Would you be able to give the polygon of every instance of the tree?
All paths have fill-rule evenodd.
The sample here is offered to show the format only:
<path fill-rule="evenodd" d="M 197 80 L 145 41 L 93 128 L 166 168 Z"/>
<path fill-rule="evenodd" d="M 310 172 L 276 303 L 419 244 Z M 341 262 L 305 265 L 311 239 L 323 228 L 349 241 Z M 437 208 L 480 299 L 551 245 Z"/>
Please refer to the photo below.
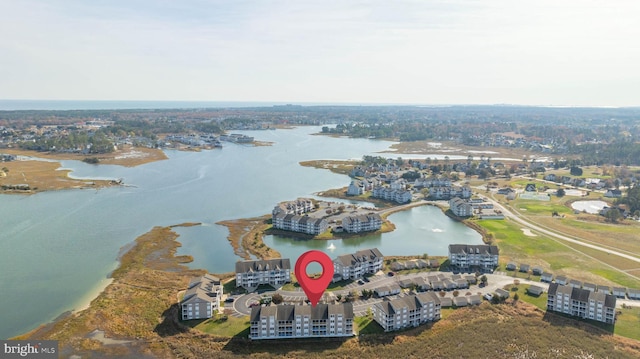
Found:
<path fill-rule="evenodd" d="M 488 283 L 488 279 L 486 275 L 482 275 L 480 278 L 481 283 L 484 285 L 486 285 Z"/>
<path fill-rule="evenodd" d="M 563 197 L 566 193 L 564 189 L 563 188 L 559 188 L 556 193 L 556 196 L 559 197 Z"/>
<path fill-rule="evenodd" d="M 454 297 L 458 297 L 459 293 L 459 292 L 458 290 L 454 290 L 452 294 L 453 294 Z"/>
<path fill-rule="evenodd" d="M 617 208 L 611 208 L 606 212 L 605 217 L 607 220 L 608 221 L 612 223 L 615 223 L 622 218 L 622 214 L 620 212 Z"/>
<path fill-rule="evenodd" d="M 519 300 L 519 296 L 518 293 L 515 293 L 513 298 L 514 302 L 515 302 Z"/>
<path fill-rule="evenodd" d="M 3 167 L 2 170 L 3 172 L 8 173 L 9 173 L 9 169 L 7 167 Z"/>
<path fill-rule="evenodd" d="M 343 294 L 338 294 L 336 295 L 336 299 L 339 303 L 341 301 L 343 296 L 341 295 Z"/>
<path fill-rule="evenodd" d="M 281 304 L 284 300 L 281 294 L 277 293 L 273 294 L 273 295 L 271 299 L 272 303 L 277 304 L 275 305 Z"/>
<path fill-rule="evenodd" d="M 580 167 L 574 166 L 573 165 L 570 169 L 570 174 L 574 176 L 582 176 L 583 172 L 583 171 Z"/>

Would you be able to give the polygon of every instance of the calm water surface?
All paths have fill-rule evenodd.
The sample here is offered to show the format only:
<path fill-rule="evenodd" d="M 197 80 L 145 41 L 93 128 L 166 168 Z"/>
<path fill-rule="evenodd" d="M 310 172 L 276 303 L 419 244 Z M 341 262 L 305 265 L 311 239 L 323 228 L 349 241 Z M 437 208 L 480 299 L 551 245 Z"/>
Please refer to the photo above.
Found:
<path fill-rule="evenodd" d="M 177 228 L 182 244 L 178 254 L 190 254 L 195 257 L 191 267 L 204 268 L 214 273 L 233 271 L 236 258 L 227 240 L 227 229 L 214 223 L 221 220 L 259 216 L 270 212 L 276 203 L 347 185 L 350 178 L 323 170 L 299 166 L 298 161 L 318 159 L 353 159 L 387 149 L 391 142 L 362 139 L 335 138 L 309 135 L 320 131 L 320 127 L 304 127 L 291 130 L 263 131 L 243 131 L 258 140 L 274 142 L 274 146 L 262 147 L 228 144 L 221 150 L 194 152 L 166 151 L 170 159 L 132 168 L 117 166 L 91 165 L 76 161 L 63 161 L 63 167 L 74 169 L 73 175 L 85 178 L 122 178 L 131 186 L 98 190 L 81 190 L 41 193 L 30 196 L 0 195 L 0 289 L 0 338 L 7 338 L 24 332 L 82 304 L 104 283 L 109 272 L 116 268 L 119 250 L 153 227 L 190 222 L 203 222 L 201 227 Z M 436 208 L 420 207 L 410 211 L 393 214 L 390 218 L 397 226 L 396 231 L 382 235 L 333 242 L 336 248 L 330 256 L 376 246 L 386 255 L 421 254 L 446 254 L 447 241 L 480 243 L 480 235 L 444 216 Z M 294 261 L 299 254 L 310 248 L 324 248 L 328 242 L 304 242 L 269 236 L 266 242 Z"/>

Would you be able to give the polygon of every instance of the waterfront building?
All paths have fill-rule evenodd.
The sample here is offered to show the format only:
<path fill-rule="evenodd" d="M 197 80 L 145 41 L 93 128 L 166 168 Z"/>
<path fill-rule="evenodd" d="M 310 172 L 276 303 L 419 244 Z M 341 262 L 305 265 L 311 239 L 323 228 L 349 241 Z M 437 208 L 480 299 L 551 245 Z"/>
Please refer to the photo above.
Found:
<path fill-rule="evenodd" d="M 279 259 L 244 261 L 240 261 L 236 262 L 236 287 L 242 287 L 250 291 L 262 284 L 267 284 L 277 288 L 286 283 L 291 282 L 291 273 L 290 260 L 287 258 L 279 258 Z"/>
<path fill-rule="evenodd" d="M 183 320 L 211 318 L 215 310 L 219 310 L 220 306 L 220 302 L 223 292 L 223 288 L 219 278 L 206 274 L 204 276 L 192 279 L 184 296 L 180 303 L 181 307 L 181 316 Z"/>
<path fill-rule="evenodd" d="M 343 218 L 342 223 L 343 228 L 345 232 L 352 233 L 357 233 L 371 231 L 375 231 L 380 229 L 382 224 L 382 218 L 378 214 L 374 213 L 370 213 L 365 215 L 349 216 Z"/>
<path fill-rule="evenodd" d="M 450 204 L 450 208 L 453 214 L 459 217 L 468 217 L 473 215 L 473 209 L 471 204 L 467 201 L 460 198 L 457 197 L 450 199 L 449 204 Z"/>
<path fill-rule="evenodd" d="M 273 305 L 263 307 L 259 306 L 252 308 L 250 319 L 250 331 L 249 338 L 253 340 L 270 339 L 295 338 L 330 337 L 348 337 L 354 335 L 353 328 L 354 313 L 352 303 L 330 304 L 319 304 L 314 307 L 309 305 Z"/>
<path fill-rule="evenodd" d="M 342 255 L 337 257 L 333 262 L 334 264 L 334 273 L 340 275 L 344 279 L 355 279 L 360 278 L 366 274 L 369 273 L 373 274 L 381 270 L 383 263 L 383 254 L 376 248 L 359 251 L 353 254 Z"/>
<path fill-rule="evenodd" d="M 435 321 L 440 319 L 440 311 L 441 307 L 440 298 L 433 292 L 425 292 L 391 300 L 384 300 L 373 305 L 372 309 L 374 320 L 381 325 L 385 332 L 397 330 L 408 327 L 414 326 L 418 326 L 424 323 Z"/>
<path fill-rule="evenodd" d="M 451 266 L 461 269 L 468 269 L 476 267 L 486 270 L 491 270 L 497 267 L 499 256 L 499 251 L 497 246 L 493 245 L 477 245 L 455 244 L 449 245 L 448 256 Z"/>
<path fill-rule="evenodd" d="M 547 311 L 552 311 L 559 312 L 584 319 L 589 319 L 610 324 L 615 324 L 615 317 L 616 297 L 612 295 L 601 292 L 591 291 L 579 288 L 551 283 L 548 290 Z"/>

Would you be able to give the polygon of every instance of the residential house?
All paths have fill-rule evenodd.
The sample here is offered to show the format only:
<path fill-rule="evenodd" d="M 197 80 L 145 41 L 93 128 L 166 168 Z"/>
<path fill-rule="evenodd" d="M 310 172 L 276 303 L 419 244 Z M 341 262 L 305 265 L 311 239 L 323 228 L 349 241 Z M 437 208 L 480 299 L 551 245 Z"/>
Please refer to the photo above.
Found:
<path fill-rule="evenodd" d="M 555 280 L 555 284 L 556 283 L 560 285 L 567 285 L 569 281 L 569 280 L 566 276 L 562 276 L 562 275 L 560 276 L 556 276 Z"/>
<path fill-rule="evenodd" d="M 462 296 L 458 296 L 460 297 L 455 297 L 451 300 L 453 300 L 453 304 L 457 307 L 464 307 L 468 305 L 468 301 L 466 297 Z"/>
<path fill-rule="evenodd" d="M 498 264 L 498 260 L 499 256 L 498 247 L 494 245 L 477 245 L 455 244 L 448 245 L 449 252 L 448 256 L 451 266 L 463 269 L 478 267 L 484 270 L 493 270 Z"/>
<path fill-rule="evenodd" d="M 588 290 L 592 292 L 595 292 L 597 287 L 596 284 L 586 282 L 582 284 L 582 288 Z"/>
<path fill-rule="evenodd" d="M 473 275 L 466 275 L 468 276 L 464 276 L 464 278 L 468 283 L 472 284 L 476 284 L 477 282 L 477 277 Z"/>
<path fill-rule="evenodd" d="M 547 311 L 555 311 L 585 319 L 589 319 L 611 324 L 615 324 L 615 315 L 616 297 L 602 292 L 591 292 L 585 289 L 559 285 L 556 283 L 549 284 L 547 306 Z"/>
<path fill-rule="evenodd" d="M 405 264 L 404 262 L 392 262 L 390 266 L 391 270 L 396 271 L 404 270 L 406 269 Z"/>
<path fill-rule="evenodd" d="M 303 305 L 274 305 L 263 307 L 259 306 L 252 308 L 250 319 L 250 331 L 249 338 L 253 340 L 291 338 L 338 337 L 354 336 L 353 327 L 354 316 L 352 303 L 342 303 L 340 304 L 319 304 L 315 306 Z"/>
<path fill-rule="evenodd" d="M 482 303 L 482 298 L 481 296 L 477 294 L 472 294 L 474 295 L 467 296 L 467 298 L 469 305 L 478 305 Z"/>
<path fill-rule="evenodd" d="M 543 282 L 551 283 L 553 280 L 553 275 L 552 273 L 544 272 L 541 275 L 540 281 Z"/>
<path fill-rule="evenodd" d="M 413 279 L 413 283 L 419 291 L 426 291 L 431 289 L 431 287 L 429 283 L 423 278 L 422 277 L 418 277 Z"/>
<path fill-rule="evenodd" d="M 544 291 L 544 288 L 535 285 L 531 285 L 527 290 L 528 293 L 532 295 L 537 296 L 541 295 Z"/>
<path fill-rule="evenodd" d="M 352 254 L 343 255 L 338 257 L 333 261 L 334 265 L 334 272 L 341 275 L 343 279 L 356 279 L 361 277 L 368 273 L 375 273 L 381 270 L 383 265 L 383 257 L 381 253 L 376 247 L 372 249 L 365 249 Z"/>
<path fill-rule="evenodd" d="M 343 218 L 342 223 L 345 232 L 352 233 L 357 233 L 371 231 L 375 231 L 380 229 L 382 224 L 382 218 L 378 214 L 374 213 L 370 213 L 365 215 L 349 216 Z"/>
<path fill-rule="evenodd" d="M 517 267 L 516 263 L 512 262 L 509 262 L 506 266 L 506 270 L 510 271 L 514 271 L 518 268 Z"/>
<path fill-rule="evenodd" d="M 453 302 L 451 297 L 441 297 L 440 300 L 441 308 L 450 307 L 454 306 L 453 305 Z"/>
<path fill-rule="evenodd" d="M 612 294 L 612 290 L 611 287 L 604 285 L 597 285 L 597 291 L 602 292 L 606 294 Z"/>
<path fill-rule="evenodd" d="M 223 292 L 223 288 L 219 278 L 206 274 L 204 276 L 192 279 L 184 296 L 180 303 L 182 320 L 186 320 L 211 318 L 214 311 L 219 310 L 220 306 L 220 302 Z"/>
<path fill-rule="evenodd" d="M 395 299 L 382 301 L 373 305 L 372 309 L 374 320 L 380 324 L 385 331 L 392 331 L 412 326 L 414 327 L 427 322 L 435 321 L 440 319 L 440 299 L 434 292 L 426 292 Z"/>
<path fill-rule="evenodd" d="M 495 292 L 496 296 L 503 299 L 509 298 L 510 294 L 507 290 L 501 288 L 497 288 Z"/>
<path fill-rule="evenodd" d="M 408 279 L 403 279 L 398 282 L 401 288 L 409 288 L 413 287 L 414 284 L 412 279 L 410 279 L 406 278 Z"/>
<path fill-rule="evenodd" d="M 527 273 L 529 271 L 530 267 L 530 265 L 528 264 L 520 264 L 520 268 L 519 271 L 525 273 Z"/>
<path fill-rule="evenodd" d="M 569 286 L 576 288 L 581 288 L 583 282 L 573 279 L 569 281 Z"/>
<path fill-rule="evenodd" d="M 535 275 L 542 275 L 543 273 L 543 268 L 540 266 L 534 266 L 532 269 L 532 273 Z"/>
<path fill-rule="evenodd" d="M 236 287 L 242 287 L 250 291 L 262 284 L 267 284 L 276 288 L 291 281 L 291 273 L 290 260 L 287 258 L 279 258 L 279 259 L 244 261 L 240 261 L 236 262 Z"/>
<path fill-rule="evenodd" d="M 625 298 L 626 296 L 627 289 L 623 287 L 613 287 L 613 295 L 616 297 L 621 298 Z"/>
<path fill-rule="evenodd" d="M 640 290 L 636 289 L 630 289 L 632 288 L 628 289 L 628 295 L 629 299 L 633 299 L 636 300 L 640 299 Z"/>
<path fill-rule="evenodd" d="M 381 298 L 383 297 L 400 294 L 401 290 L 401 289 L 399 285 L 395 283 L 392 283 L 388 285 L 375 288 L 374 291 L 375 295 Z"/>
<path fill-rule="evenodd" d="M 622 196 L 622 191 L 617 189 L 610 189 L 605 192 L 604 197 L 611 198 L 621 198 Z"/>
<path fill-rule="evenodd" d="M 454 282 L 456 283 L 456 287 L 460 289 L 464 289 L 469 288 L 469 282 L 465 279 L 458 279 Z"/>

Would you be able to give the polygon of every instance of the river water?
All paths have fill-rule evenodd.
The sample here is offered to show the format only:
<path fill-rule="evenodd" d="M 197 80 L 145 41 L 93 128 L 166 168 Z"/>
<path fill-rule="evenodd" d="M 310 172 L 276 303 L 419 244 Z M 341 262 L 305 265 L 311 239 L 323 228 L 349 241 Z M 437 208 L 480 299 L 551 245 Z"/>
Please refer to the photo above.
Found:
<path fill-rule="evenodd" d="M 336 138 L 310 135 L 320 131 L 320 127 L 301 127 L 289 130 L 263 131 L 240 131 L 261 141 L 274 142 L 273 146 L 256 147 L 226 143 L 223 149 L 199 152 L 166 151 L 169 159 L 132 168 L 103 165 L 91 165 L 76 161 L 62 161 L 63 167 L 73 169 L 72 175 L 85 178 L 122 178 L 130 186 L 97 190 L 73 190 L 41 193 L 29 196 L 0 195 L 0 332 L 0 338 L 4 339 L 27 331 L 85 303 L 106 283 L 106 277 L 116 266 L 119 250 L 153 227 L 190 222 L 202 222 L 203 226 L 176 229 L 183 245 L 177 253 L 194 255 L 192 267 L 206 269 L 213 273 L 233 271 L 237 259 L 227 239 L 227 229 L 214 223 L 222 220 L 259 216 L 269 213 L 276 203 L 347 185 L 351 179 L 328 171 L 299 166 L 298 161 L 318 159 L 357 159 L 387 149 L 391 142 L 363 139 Z M 365 248 L 378 247 L 384 255 L 404 255 L 415 254 L 446 255 L 448 243 L 481 243 L 480 235 L 443 215 L 438 208 L 423 206 L 389 216 L 398 228 L 394 232 L 341 241 L 331 241 L 336 248 L 327 252 L 331 257 Z M 297 241 L 286 238 L 267 236 L 265 241 L 294 262 L 299 254 L 311 248 L 325 248 L 330 242 L 318 241 Z"/>

